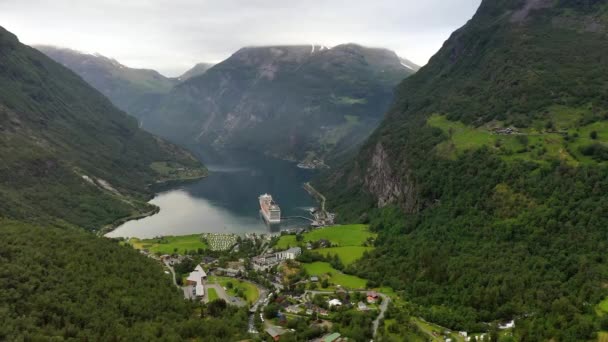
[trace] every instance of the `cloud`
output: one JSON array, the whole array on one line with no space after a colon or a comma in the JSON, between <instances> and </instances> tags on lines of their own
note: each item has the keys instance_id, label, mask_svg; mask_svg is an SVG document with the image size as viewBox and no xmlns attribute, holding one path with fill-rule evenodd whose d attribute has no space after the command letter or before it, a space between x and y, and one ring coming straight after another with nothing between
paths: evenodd
<instances>
[{"instance_id":1,"label":"cloud","mask_svg":"<svg viewBox=\"0 0 608 342\"><path fill-rule=\"evenodd\" d=\"M0 24L17 35L27 44L48 44L71 48L87 52L97 52L116 59L129 66L152 68L172 76L179 74L198 62L219 62L243 46L281 44L307 44L316 43L331 46L349 42L392 49L399 54L420 64L425 64L454 30L461 26L473 15L481 0L378 0L371 1L323 0L290 1L278 0L72 0L1 0L0 5Z\"/></svg>"}]
</instances>

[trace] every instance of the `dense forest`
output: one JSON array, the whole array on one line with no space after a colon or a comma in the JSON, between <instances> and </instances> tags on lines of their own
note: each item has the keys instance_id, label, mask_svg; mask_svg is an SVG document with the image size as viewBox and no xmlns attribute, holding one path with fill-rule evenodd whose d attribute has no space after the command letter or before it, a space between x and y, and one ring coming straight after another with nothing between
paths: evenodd
<instances>
[{"instance_id":1,"label":"dense forest","mask_svg":"<svg viewBox=\"0 0 608 342\"><path fill-rule=\"evenodd\" d=\"M62 340L124 341L143 340L181 341L186 340L223 341L246 337L248 313L246 309L238 309L220 302L204 305L183 301L183 293L172 284L170 279L156 261L141 256L138 251L120 245L116 242L96 237L79 229L38 227L13 221L0 220L0 289L0 340L16 341L21 340L45 340L51 338Z\"/></svg>"},{"instance_id":2,"label":"dense forest","mask_svg":"<svg viewBox=\"0 0 608 342\"><path fill-rule=\"evenodd\" d=\"M343 221L365 221L379 233L376 250L348 270L370 280L370 285L386 285L403 291L425 318L451 328L484 332L487 322L516 321L516 333L524 342L551 339L571 341L591 339L598 330L606 329L605 319L596 315L595 306L607 295L608 265L604 253L608 236L608 166L601 156L608 140L606 133L608 87L606 29L608 8L603 1L569 1L545 2L538 8L531 6L532 1L484 1L472 20L453 34L427 66L399 86L397 100L381 126L363 148L357 158L316 182ZM452 128L446 129L428 124L435 113L444 116ZM496 136L494 129L511 128L515 135ZM490 144L474 140L487 135Z\"/></svg>"}]
</instances>

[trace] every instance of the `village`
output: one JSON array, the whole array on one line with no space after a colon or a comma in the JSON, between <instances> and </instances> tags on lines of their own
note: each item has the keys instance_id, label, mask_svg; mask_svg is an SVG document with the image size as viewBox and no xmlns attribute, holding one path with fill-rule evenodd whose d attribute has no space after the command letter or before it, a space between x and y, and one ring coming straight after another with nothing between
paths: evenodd
<instances>
[{"instance_id":1,"label":"village","mask_svg":"<svg viewBox=\"0 0 608 342\"><path fill-rule=\"evenodd\" d=\"M366 280L344 272L345 268L374 249L373 244L376 235L365 225L346 225L319 228L310 230L300 229L278 235L264 234L248 234L241 236L230 234L205 234L183 237L184 244L190 247L181 250L179 238L159 238L132 244L142 253L161 262L166 269L166 274L183 293L185 299L208 304L219 299L249 312L248 332L258 341L280 341L283 336L298 336L298 340L317 341L360 341L383 340L381 336L389 336L397 323L393 318L387 318L396 307L408 304L391 289L371 286ZM452 342L459 341L486 341L487 333L470 334L464 331L452 331L414 317L412 327L424 340ZM502 334L509 334L515 323L506 322L498 327Z\"/></svg>"}]
</instances>

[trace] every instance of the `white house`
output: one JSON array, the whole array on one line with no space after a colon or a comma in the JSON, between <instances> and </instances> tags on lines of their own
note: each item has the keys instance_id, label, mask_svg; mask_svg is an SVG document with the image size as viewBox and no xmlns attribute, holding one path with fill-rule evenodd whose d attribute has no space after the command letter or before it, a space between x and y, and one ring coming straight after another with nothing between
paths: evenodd
<instances>
[{"instance_id":1,"label":"white house","mask_svg":"<svg viewBox=\"0 0 608 342\"><path fill-rule=\"evenodd\" d=\"M337 306L342 306L342 302L340 300L336 299L331 299L333 300L329 300L328 303L330 307Z\"/></svg>"},{"instance_id":2,"label":"white house","mask_svg":"<svg viewBox=\"0 0 608 342\"><path fill-rule=\"evenodd\" d=\"M284 251L278 252L276 254L277 259L282 260L290 259L292 260L294 259L302 253L302 251L300 247L293 247L289 249Z\"/></svg>"},{"instance_id":3,"label":"white house","mask_svg":"<svg viewBox=\"0 0 608 342\"><path fill-rule=\"evenodd\" d=\"M195 286L195 290L196 296L202 297L205 293L204 288L204 280L206 280L207 276L205 272L201 266L197 265L194 271L190 273L190 274L187 279L187 283Z\"/></svg>"},{"instance_id":4,"label":"white house","mask_svg":"<svg viewBox=\"0 0 608 342\"><path fill-rule=\"evenodd\" d=\"M504 324L499 325L499 329L503 330L507 329L511 329L515 327L515 322L516 321L512 320Z\"/></svg>"}]
</instances>

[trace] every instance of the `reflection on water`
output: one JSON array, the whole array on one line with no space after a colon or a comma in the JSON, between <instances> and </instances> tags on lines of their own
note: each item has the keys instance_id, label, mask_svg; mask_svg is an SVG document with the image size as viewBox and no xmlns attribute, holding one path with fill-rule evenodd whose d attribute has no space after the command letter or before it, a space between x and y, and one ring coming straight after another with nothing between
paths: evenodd
<instances>
[{"instance_id":1,"label":"reflection on water","mask_svg":"<svg viewBox=\"0 0 608 342\"><path fill-rule=\"evenodd\" d=\"M249 232L264 233L275 232L288 228L306 226L307 220L288 220L269 228L259 214L258 196L263 193L271 193L281 207L283 216L308 216L309 210L314 204L313 199L302 189L302 184L311 178L312 171L298 169L294 163L241 153L232 153L228 155L210 157L202 153L202 158L211 172L208 178L189 184L166 190L158 194L151 202L161 208L158 214L136 221L127 222L108 234L109 237L132 237L149 238L161 235L180 235L207 232L219 232L243 234Z\"/></svg>"}]
</instances>

